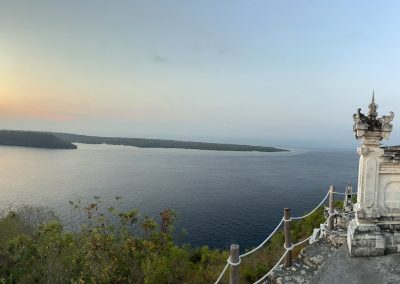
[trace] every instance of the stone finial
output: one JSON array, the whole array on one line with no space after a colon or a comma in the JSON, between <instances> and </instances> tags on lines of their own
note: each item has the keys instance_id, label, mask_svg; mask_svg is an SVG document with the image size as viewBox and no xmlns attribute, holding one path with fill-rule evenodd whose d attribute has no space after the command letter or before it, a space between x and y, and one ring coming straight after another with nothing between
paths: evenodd
<instances>
[{"instance_id":1,"label":"stone finial","mask_svg":"<svg viewBox=\"0 0 400 284\"><path fill-rule=\"evenodd\" d=\"M369 109L368 116L372 119L376 119L376 118L378 115L377 110L378 106L375 102L374 94L374 90L373 89L372 100L368 107Z\"/></svg>"},{"instance_id":2,"label":"stone finial","mask_svg":"<svg viewBox=\"0 0 400 284\"><path fill-rule=\"evenodd\" d=\"M353 114L353 118L354 122L353 131L357 140L366 136L366 134L371 134L368 136L378 137L381 141L383 138L388 139L392 130L392 124L390 123L394 117L394 113L390 111L390 115L386 116L382 116L381 118L377 118L378 115L377 110L378 106L375 102L374 92L373 90L372 101L367 108L369 108L368 117L361 112L361 108L357 109L357 113Z\"/></svg>"}]
</instances>

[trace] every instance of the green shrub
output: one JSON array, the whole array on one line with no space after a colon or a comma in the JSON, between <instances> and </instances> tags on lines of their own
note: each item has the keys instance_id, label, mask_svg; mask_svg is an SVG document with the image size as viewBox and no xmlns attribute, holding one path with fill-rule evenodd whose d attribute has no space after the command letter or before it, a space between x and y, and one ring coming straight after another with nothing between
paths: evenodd
<instances>
[{"instance_id":1,"label":"green shrub","mask_svg":"<svg viewBox=\"0 0 400 284\"><path fill-rule=\"evenodd\" d=\"M52 211L47 208L25 206L9 213L0 219L0 283L142 283L147 284L158 283L212 283L216 280L226 263L229 252L211 249L206 246L194 248L187 244L178 246L173 236L176 213L169 209L162 211L158 222L147 216L143 216L136 210L121 212L112 207L105 209L101 208L101 200L96 196L95 201L83 206L76 202L70 201L72 208L85 216L79 229L73 232L67 231ZM261 277L273 266L283 253L284 237L282 231L278 231L260 251L243 259L240 269L241 283L252 283ZM323 209L321 208L302 221L293 221L291 231L293 242L299 241L309 236L315 227L324 222ZM227 283L228 273L226 273L221 283ZM298 248L293 251L295 255L302 248Z\"/></svg>"}]
</instances>

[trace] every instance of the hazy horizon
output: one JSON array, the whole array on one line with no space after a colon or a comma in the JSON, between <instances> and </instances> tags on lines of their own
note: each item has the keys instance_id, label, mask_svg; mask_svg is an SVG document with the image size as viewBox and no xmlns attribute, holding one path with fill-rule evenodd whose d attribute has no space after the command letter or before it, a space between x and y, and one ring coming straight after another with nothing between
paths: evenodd
<instances>
[{"instance_id":1,"label":"hazy horizon","mask_svg":"<svg viewBox=\"0 0 400 284\"><path fill-rule=\"evenodd\" d=\"M282 147L306 146L355 148L358 144L352 133L352 115L360 106L365 113L374 88L380 116L394 110L395 116L392 137L387 144L400 144L399 124L400 100L397 74L400 70L400 36L398 12L400 3L393 1L382 3L371 1L339 1L331 2L309 1L218 1L189 2L185 1L122 1L117 3L101 1L26 1L0 1L0 129L48 131L104 136L136 137L230 143L253 144Z\"/></svg>"}]
</instances>

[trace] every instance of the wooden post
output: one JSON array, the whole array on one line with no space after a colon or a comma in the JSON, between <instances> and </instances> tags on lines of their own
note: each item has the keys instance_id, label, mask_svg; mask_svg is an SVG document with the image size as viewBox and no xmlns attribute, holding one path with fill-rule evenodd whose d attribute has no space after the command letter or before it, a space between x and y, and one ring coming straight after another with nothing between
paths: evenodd
<instances>
[{"instance_id":1,"label":"wooden post","mask_svg":"<svg viewBox=\"0 0 400 284\"><path fill-rule=\"evenodd\" d=\"M239 284L239 265L235 266L231 265L230 268L230 284ZM230 249L230 261L233 263L238 263L239 261L239 245L237 244L231 244Z\"/></svg>"},{"instance_id":2,"label":"wooden post","mask_svg":"<svg viewBox=\"0 0 400 284\"><path fill-rule=\"evenodd\" d=\"M329 214L330 216L328 222L328 228L329 230L333 230L334 228L334 217L330 215L334 213L334 196L335 186L333 185L330 186L329 197Z\"/></svg>"},{"instance_id":3,"label":"wooden post","mask_svg":"<svg viewBox=\"0 0 400 284\"><path fill-rule=\"evenodd\" d=\"M291 226L290 215L290 209L288 208L284 208L284 231L285 243L285 247L287 248L291 247L292 243L291 244L290 224ZM292 266L292 251L288 251L288 252L286 255L284 265L286 268Z\"/></svg>"}]
</instances>

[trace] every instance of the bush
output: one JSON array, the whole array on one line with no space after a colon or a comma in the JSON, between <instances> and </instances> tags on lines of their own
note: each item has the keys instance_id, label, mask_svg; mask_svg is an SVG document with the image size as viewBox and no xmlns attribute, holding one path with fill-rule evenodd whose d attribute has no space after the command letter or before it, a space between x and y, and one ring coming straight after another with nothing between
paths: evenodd
<instances>
[{"instance_id":1,"label":"bush","mask_svg":"<svg viewBox=\"0 0 400 284\"><path fill-rule=\"evenodd\" d=\"M15 211L11 211L0 220L0 283L141 283L145 284L160 283L212 283L216 280L226 263L229 252L211 249L206 246L194 248L187 244L178 246L173 237L173 226L176 215L173 210L167 209L161 212L159 221L142 215L135 209L124 212L112 207L105 209L101 209L101 200L96 196L95 201L83 206L71 201L71 206L84 215L80 228L74 232L67 231L52 211L47 208L24 206ZM260 251L243 259L241 267L241 283L252 283L269 271L284 252L284 237L282 231L278 231ZM292 222L291 230L293 242L297 242L309 236L315 227L324 222L323 209L321 208L303 220ZM221 283L227 283L228 273L226 273ZM293 253L297 254L301 248L296 248Z\"/></svg>"},{"instance_id":2,"label":"bush","mask_svg":"<svg viewBox=\"0 0 400 284\"><path fill-rule=\"evenodd\" d=\"M86 217L85 221L77 232L67 232L52 211L46 208L24 206L15 211L11 211L0 220L0 283L199 283L205 281L210 282L214 281L220 265L226 260L228 254L215 250L211 250L207 247L192 248L188 245L179 246L175 244L172 236L173 224L176 214L170 209L162 211L159 223L146 216L141 216L137 210L131 210L124 212L120 212L113 207L103 211L100 207L100 200L96 198L95 202L90 203L84 207L77 207L75 202L70 202L72 206L84 212Z\"/></svg>"}]
</instances>

